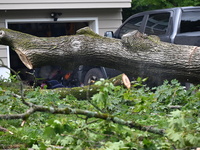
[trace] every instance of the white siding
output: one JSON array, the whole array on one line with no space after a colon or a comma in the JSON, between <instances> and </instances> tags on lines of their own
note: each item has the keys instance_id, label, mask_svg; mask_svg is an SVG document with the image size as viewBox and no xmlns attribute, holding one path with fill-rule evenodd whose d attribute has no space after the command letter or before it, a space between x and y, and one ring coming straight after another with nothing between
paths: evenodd
<instances>
[{"instance_id":1,"label":"white siding","mask_svg":"<svg viewBox=\"0 0 200 150\"><path fill-rule=\"evenodd\" d=\"M0 58L6 66L7 64L8 66L8 64L7 57L8 59L7 54L7 46L1 45L0 46ZM2 20L0 20L0 28L5 27L5 22L2 22ZM1 71L1 68L0 70ZM1 73L0 74L1 76Z\"/></svg>"},{"instance_id":2,"label":"white siding","mask_svg":"<svg viewBox=\"0 0 200 150\"><path fill-rule=\"evenodd\" d=\"M3 64L7 66L8 65L7 60L7 58L5 57L0 59L5 63Z\"/></svg>"},{"instance_id":3,"label":"white siding","mask_svg":"<svg viewBox=\"0 0 200 150\"><path fill-rule=\"evenodd\" d=\"M6 47L3 47L1 44L0 47L0 54L1 58L6 58L7 56L7 54Z\"/></svg>"},{"instance_id":4,"label":"white siding","mask_svg":"<svg viewBox=\"0 0 200 150\"><path fill-rule=\"evenodd\" d=\"M7 51L7 47L2 45L0 45L0 59L2 60L4 65L9 66L8 61ZM4 67L0 67L0 78L8 78L10 73L10 69L9 71L8 69Z\"/></svg>"},{"instance_id":5,"label":"white siding","mask_svg":"<svg viewBox=\"0 0 200 150\"><path fill-rule=\"evenodd\" d=\"M81 9L85 8L89 9L94 8L121 8L130 7L131 0L0 0L0 10L13 10L32 9Z\"/></svg>"},{"instance_id":6,"label":"white siding","mask_svg":"<svg viewBox=\"0 0 200 150\"><path fill-rule=\"evenodd\" d=\"M18 3L16 4L20 3L18 4L25 3L47 3L45 4L52 3L94 3L92 2L97 3L110 3L108 2L113 3L118 3L116 2L125 3L130 2L130 0L55 0L57 1L53 0L0 0L0 3Z\"/></svg>"}]
</instances>

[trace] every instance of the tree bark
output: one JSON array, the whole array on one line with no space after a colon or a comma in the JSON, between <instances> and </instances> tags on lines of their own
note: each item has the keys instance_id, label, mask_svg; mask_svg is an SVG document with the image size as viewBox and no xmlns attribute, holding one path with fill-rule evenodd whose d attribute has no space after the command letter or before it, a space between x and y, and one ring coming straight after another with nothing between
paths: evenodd
<instances>
[{"instance_id":1,"label":"tree bark","mask_svg":"<svg viewBox=\"0 0 200 150\"><path fill-rule=\"evenodd\" d=\"M78 30L76 35L46 38L41 38L7 29L0 28L0 44L11 46L17 53L24 64L30 69L46 65L54 65L61 66L67 69L71 69L79 65L94 65L112 68L119 70L130 76L139 77L149 77L149 81L157 83L166 79L170 80L175 78L182 82L200 83L200 47L194 46L178 45L162 42L155 36L148 36L137 31L130 32L122 37L122 39L115 39L103 37L92 32L89 28L85 28Z\"/></svg>"}]
</instances>

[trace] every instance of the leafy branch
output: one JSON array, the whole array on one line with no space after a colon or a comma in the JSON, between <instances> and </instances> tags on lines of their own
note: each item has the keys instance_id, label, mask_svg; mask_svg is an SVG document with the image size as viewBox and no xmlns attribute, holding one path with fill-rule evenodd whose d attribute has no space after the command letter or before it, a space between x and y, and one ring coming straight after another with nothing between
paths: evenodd
<instances>
[{"instance_id":1,"label":"leafy branch","mask_svg":"<svg viewBox=\"0 0 200 150\"><path fill-rule=\"evenodd\" d=\"M64 89L50 90L37 88L35 89L26 90L21 80L17 78L18 74L14 73L9 80L2 80L0 90L0 136L3 140L2 148L6 145L12 145L9 140L14 137L15 143L20 144L24 142L33 148L38 147L38 149L44 146L43 149L47 148L52 145L56 145L70 147L75 150L79 145L79 149L88 148L108 148L113 149L117 148L134 149L146 149L147 146L150 149L189 149L199 147L200 139L199 133L200 95L199 86L195 86L187 90L176 80L172 80L171 82L165 81L163 85L152 89L143 84L144 79L140 78L132 82L131 88L124 87L121 76L112 80L99 81L94 85L90 85L86 88L85 95L86 99L80 100L71 94L66 94ZM91 91L92 87L96 87L95 95ZM19 128L20 119L24 120ZM78 90L79 94L82 90ZM53 114L61 114L59 115L51 115ZM61 95L62 91L65 94ZM26 125L23 125L26 120Z\"/></svg>"},{"instance_id":2,"label":"leafy branch","mask_svg":"<svg viewBox=\"0 0 200 150\"><path fill-rule=\"evenodd\" d=\"M78 109L74 109L69 107L61 108L50 107L48 106L36 105L32 103L28 102L27 102L23 104L25 104L30 107L26 112L19 114L12 114L0 115L0 119L7 119L5 120L12 119L21 119L25 120L32 114L36 112L43 112L55 114L65 114L70 115L68 114L82 115L86 116L89 118L97 118L109 121L111 121L118 124L123 125L143 131L148 131L148 132L160 135L164 135L165 133L164 129L158 129L151 126L144 126L133 121L127 121L122 119L108 114L95 112L86 110Z\"/></svg>"}]
</instances>

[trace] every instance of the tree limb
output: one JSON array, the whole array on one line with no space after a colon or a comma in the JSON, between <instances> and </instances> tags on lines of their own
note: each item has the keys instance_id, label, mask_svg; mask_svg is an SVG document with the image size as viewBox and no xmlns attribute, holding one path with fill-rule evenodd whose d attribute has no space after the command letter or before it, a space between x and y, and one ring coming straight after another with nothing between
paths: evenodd
<instances>
[{"instance_id":1,"label":"tree limb","mask_svg":"<svg viewBox=\"0 0 200 150\"><path fill-rule=\"evenodd\" d=\"M69 107L61 108L48 107L46 106L37 105L30 103L28 104L33 107L31 107L25 112L21 114L14 114L0 115L0 119L7 119L5 120L12 119L21 119L25 120L31 115L36 112L44 112L54 114L63 114L68 115L72 114L88 116L86 117L91 118L97 118L110 121L118 124L123 125L143 131L148 131L148 132L156 134L161 135L163 136L165 133L164 129L158 129L153 127L145 126L144 126L133 121L126 121L117 117L107 114L90 111L86 110L78 109L74 109Z\"/></svg>"},{"instance_id":2,"label":"tree limb","mask_svg":"<svg viewBox=\"0 0 200 150\"><path fill-rule=\"evenodd\" d=\"M46 65L57 65L69 69L71 69L79 65L93 65L114 68L132 76L137 77L139 76L144 78L148 77L153 82L162 82L164 78L170 80L175 78L181 81L196 83L200 83L200 68L199 70L200 62L200 47L182 45L178 45L162 42L156 36L149 36L142 34L137 31L134 31L123 36L122 39L113 39L99 36L93 32L88 28L84 28L77 31L77 35L46 38L42 38L7 29L0 28L0 44L9 45L16 51L23 63L30 69Z\"/></svg>"},{"instance_id":3,"label":"tree limb","mask_svg":"<svg viewBox=\"0 0 200 150\"><path fill-rule=\"evenodd\" d=\"M6 132L10 132L8 133L13 134L13 132L12 132L7 129L0 126L0 131Z\"/></svg>"},{"instance_id":4,"label":"tree limb","mask_svg":"<svg viewBox=\"0 0 200 150\"><path fill-rule=\"evenodd\" d=\"M104 86L104 82L102 82L102 85L89 85L81 87L64 88L50 89L41 89L40 91L41 93L44 92L51 90L60 95L60 98L64 98L68 95L72 95L76 98L80 100L84 100L89 98L98 92L101 87ZM108 80L105 80L105 82L110 82L114 84L115 86L120 85L124 85L124 82L122 80L122 76L126 75L124 74L120 74L122 75L119 75ZM28 89L24 92L27 92L33 89Z\"/></svg>"}]
</instances>

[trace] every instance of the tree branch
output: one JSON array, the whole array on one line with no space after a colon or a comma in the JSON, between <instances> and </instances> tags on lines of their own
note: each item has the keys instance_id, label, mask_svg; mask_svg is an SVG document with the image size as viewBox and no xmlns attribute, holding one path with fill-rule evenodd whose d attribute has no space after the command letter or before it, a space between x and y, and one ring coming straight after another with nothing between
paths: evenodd
<instances>
[{"instance_id":1,"label":"tree branch","mask_svg":"<svg viewBox=\"0 0 200 150\"><path fill-rule=\"evenodd\" d=\"M10 132L8 133L13 134L13 132L12 132L7 129L0 126L0 131L6 132Z\"/></svg>"},{"instance_id":2,"label":"tree branch","mask_svg":"<svg viewBox=\"0 0 200 150\"><path fill-rule=\"evenodd\" d=\"M9 45L15 50L24 64L30 69L46 65L54 65L61 66L68 69L72 69L79 65L89 65L102 66L119 70L129 75L136 77L141 77L145 78L148 77L153 82L163 82L163 78L170 80L175 78L181 81L197 83L200 83L199 69L200 63L200 47L183 45L178 45L162 42L160 41L158 37L142 34L137 31L130 32L122 37L122 39L113 39L100 36L91 31L89 28L84 28L77 31L77 35L45 38L33 36L12 30L1 28L0 31L0 44Z\"/></svg>"},{"instance_id":3,"label":"tree branch","mask_svg":"<svg viewBox=\"0 0 200 150\"><path fill-rule=\"evenodd\" d=\"M25 112L21 114L14 114L4 115L0 115L0 119L7 119L5 120L14 119L21 119L25 120L31 115L36 112L44 112L54 114L60 114L71 115L69 114L82 115L86 116L89 118L97 118L110 121L118 124L123 125L143 131L145 131L163 136L165 133L164 129L158 129L153 127L145 126L142 125L134 122L135 121L127 121L111 115L107 114L90 111L86 110L78 109L74 109L69 107L61 108L48 107L46 106L37 105L30 103L28 105L33 107L30 108Z\"/></svg>"},{"instance_id":4,"label":"tree branch","mask_svg":"<svg viewBox=\"0 0 200 150\"><path fill-rule=\"evenodd\" d=\"M103 86L104 86L104 82L102 82L102 85L89 85L81 87L65 88L61 88L53 89L51 90L55 92L56 94L57 92L60 96L60 98L65 98L67 94L68 95L72 95L78 99L80 100L84 100L89 98L98 92L99 89ZM105 82L113 83L116 86L120 85L124 85L124 81L123 83L122 78L123 74L122 74L120 75L119 75L108 80L105 80ZM45 92L48 90L48 91L52 89L50 89L44 89L40 90L42 92L40 93ZM25 93L30 90L31 89L29 89L25 91Z\"/></svg>"}]
</instances>

